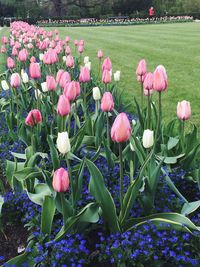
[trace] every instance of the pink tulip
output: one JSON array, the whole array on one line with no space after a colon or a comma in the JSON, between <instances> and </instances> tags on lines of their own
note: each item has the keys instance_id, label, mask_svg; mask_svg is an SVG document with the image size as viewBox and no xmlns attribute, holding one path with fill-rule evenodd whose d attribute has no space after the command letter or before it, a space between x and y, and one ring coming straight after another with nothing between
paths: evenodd
<instances>
[{"instance_id":1,"label":"pink tulip","mask_svg":"<svg viewBox=\"0 0 200 267\"><path fill-rule=\"evenodd\" d=\"M85 43L83 39L81 39L79 43L80 45L84 46L84 42Z\"/></svg>"},{"instance_id":2,"label":"pink tulip","mask_svg":"<svg viewBox=\"0 0 200 267\"><path fill-rule=\"evenodd\" d=\"M178 102L177 107L177 117L181 120L186 120L190 119L191 115L191 109L190 102L185 100L184 100L180 102Z\"/></svg>"},{"instance_id":3,"label":"pink tulip","mask_svg":"<svg viewBox=\"0 0 200 267\"><path fill-rule=\"evenodd\" d=\"M17 56L19 52L18 51L16 47L14 46L13 46L11 55L13 56Z\"/></svg>"},{"instance_id":4,"label":"pink tulip","mask_svg":"<svg viewBox=\"0 0 200 267\"><path fill-rule=\"evenodd\" d=\"M64 89L64 94L69 100L70 101L74 101L77 95L77 92L76 83L77 82L73 81L68 83L67 84Z\"/></svg>"},{"instance_id":5,"label":"pink tulip","mask_svg":"<svg viewBox=\"0 0 200 267\"><path fill-rule=\"evenodd\" d=\"M136 71L136 75L138 76L142 76L146 74L147 70L146 62L145 59L142 59L138 64Z\"/></svg>"},{"instance_id":6,"label":"pink tulip","mask_svg":"<svg viewBox=\"0 0 200 267\"><path fill-rule=\"evenodd\" d=\"M32 79L36 79L41 78L41 74L40 67L38 63L31 63L29 67L29 72L30 76Z\"/></svg>"},{"instance_id":7,"label":"pink tulip","mask_svg":"<svg viewBox=\"0 0 200 267\"><path fill-rule=\"evenodd\" d=\"M63 69L59 69L61 70L58 70L56 77L56 82L59 83L62 75L65 71Z\"/></svg>"},{"instance_id":8,"label":"pink tulip","mask_svg":"<svg viewBox=\"0 0 200 267\"><path fill-rule=\"evenodd\" d=\"M79 42L78 44L78 40L75 40L74 43L75 46L78 46Z\"/></svg>"},{"instance_id":9,"label":"pink tulip","mask_svg":"<svg viewBox=\"0 0 200 267\"><path fill-rule=\"evenodd\" d=\"M65 53L66 55L70 55L71 53L70 47L68 45L65 49Z\"/></svg>"},{"instance_id":10,"label":"pink tulip","mask_svg":"<svg viewBox=\"0 0 200 267\"><path fill-rule=\"evenodd\" d=\"M102 82L106 84L111 83L111 74L109 70L105 69L103 72L102 77Z\"/></svg>"},{"instance_id":11,"label":"pink tulip","mask_svg":"<svg viewBox=\"0 0 200 267\"><path fill-rule=\"evenodd\" d=\"M57 113L61 116L63 117L64 116L68 115L70 112L71 108L69 99L63 94L64 95L60 95L57 106Z\"/></svg>"},{"instance_id":12,"label":"pink tulip","mask_svg":"<svg viewBox=\"0 0 200 267\"><path fill-rule=\"evenodd\" d=\"M160 92L166 90L168 85L167 77L165 73L164 73L162 69L156 69L153 74L153 89L156 91Z\"/></svg>"},{"instance_id":13,"label":"pink tulip","mask_svg":"<svg viewBox=\"0 0 200 267\"><path fill-rule=\"evenodd\" d=\"M42 121L42 117L41 113L38 109L35 109L31 110L28 114L28 115L25 120L25 124L30 126L31 127L32 127L37 124L38 124Z\"/></svg>"},{"instance_id":14,"label":"pink tulip","mask_svg":"<svg viewBox=\"0 0 200 267\"><path fill-rule=\"evenodd\" d=\"M74 60L72 56L70 55L68 55L66 59L66 66L69 68L73 68L74 66Z\"/></svg>"},{"instance_id":15,"label":"pink tulip","mask_svg":"<svg viewBox=\"0 0 200 267\"><path fill-rule=\"evenodd\" d=\"M8 57L7 60L7 65L8 69L12 69L15 68L15 61L10 57Z\"/></svg>"},{"instance_id":16,"label":"pink tulip","mask_svg":"<svg viewBox=\"0 0 200 267\"><path fill-rule=\"evenodd\" d=\"M67 35L65 39L66 43L69 43L70 41L70 37L68 36Z\"/></svg>"},{"instance_id":17,"label":"pink tulip","mask_svg":"<svg viewBox=\"0 0 200 267\"><path fill-rule=\"evenodd\" d=\"M103 58L103 51L102 50L98 50L97 56L99 59Z\"/></svg>"},{"instance_id":18,"label":"pink tulip","mask_svg":"<svg viewBox=\"0 0 200 267\"><path fill-rule=\"evenodd\" d=\"M80 87L80 83L76 81L74 81L74 82L76 89L76 96L78 97L79 96L81 91Z\"/></svg>"},{"instance_id":19,"label":"pink tulip","mask_svg":"<svg viewBox=\"0 0 200 267\"><path fill-rule=\"evenodd\" d=\"M58 192L66 192L69 188L69 176L67 171L63 168L60 168L58 169L54 172L52 185L55 191Z\"/></svg>"},{"instance_id":20,"label":"pink tulip","mask_svg":"<svg viewBox=\"0 0 200 267\"><path fill-rule=\"evenodd\" d=\"M46 82L48 91L55 91L56 89L57 84L56 83L55 78L53 76L47 75L46 78Z\"/></svg>"},{"instance_id":21,"label":"pink tulip","mask_svg":"<svg viewBox=\"0 0 200 267\"><path fill-rule=\"evenodd\" d=\"M81 67L81 69L79 77L79 81L83 83L89 82L90 80L90 70L85 66L86 67Z\"/></svg>"},{"instance_id":22,"label":"pink tulip","mask_svg":"<svg viewBox=\"0 0 200 267\"><path fill-rule=\"evenodd\" d=\"M6 53L6 48L2 46L1 49L1 53Z\"/></svg>"},{"instance_id":23,"label":"pink tulip","mask_svg":"<svg viewBox=\"0 0 200 267\"><path fill-rule=\"evenodd\" d=\"M102 73L105 69L106 70L110 71L112 68L112 63L109 57L108 57L106 58L105 58L103 63L102 66Z\"/></svg>"},{"instance_id":24,"label":"pink tulip","mask_svg":"<svg viewBox=\"0 0 200 267\"><path fill-rule=\"evenodd\" d=\"M16 88L20 86L21 82L20 75L17 73L13 73L11 76L11 78L10 83L11 87Z\"/></svg>"},{"instance_id":25,"label":"pink tulip","mask_svg":"<svg viewBox=\"0 0 200 267\"><path fill-rule=\"evenodd\" d=\"M4 35L1 39L2 44L7 44L8 42L8 38L5 36Z\"/></svg>"},{"instance_id":26,"label":"pink tulip","mask_svg":"<svg viewBox=\"0 0 200 267\"><path fill-rule=\"evenodd\" d=\"M68 72L64 72L61 77L60 80L59 84L61 88L64 88L69 81L70 83L71 79L70 74Z\"/></svg>"},{"instance_id":27,"label":"pink tulip","mask_svg":"<svg viewBox=\"0 0 200 267\"><path fill-rule=\"evenodd\" d=\"M153 88L153 74L150 72L146 74L145 77L143 84L144 89L147 90L152 90Z\"/></svg>"},{"instance_id":28,"label":"pink tulip","mask_svg":"<svg viewBox=\"0 0 200 267\"><path fill-rule=\"evenodd\" d=\"M111 129L111 136L112 140L118 143L124 142L128 140L130 138L131 134L131 126L127 116L125 113L120 113L116 118Z\"/></svg>"},{"instance_id":29,"label":"pink tulip","mask_svg":"<svg viewBox=\"0 0 200 267\"><path fill-rule=\"evenodd\" d=\"M32 43L30 43L27 45L28 49L32 50L34 47Z\"/></svg>"},{"instance_id":30,"label":"pink tulip","mask_svg":"<svg viewBox=\"0 0 200 267\"><path fill-rule=\"evenodd\" d=\"M83 53L84 49L84 46L80 44L79 43L78 50L78 51L80 54Z\"/></svg>"},{"instance_id":31,"label":"pink tulip","mask_svg":"<svg viewBox=\"0 0 200 267\"><path fill-rule=\"evenodd\" d=\"M109 112L113 110L114 106L114 103L112 95L110 92L105 92L103 95L102 99L101 100L101 110L105 112Z\"/></svg>"},{"instance_id":32,"label":"pink tulip","mask_svg":"<svg viewBox=\"0 0 200 267\"><path fill-rule=\"evenodd\" d=\"M30 59L31 64L32 63L35 63L36 61L36 59L33 55Z\"/></svg>"}]
</instances>

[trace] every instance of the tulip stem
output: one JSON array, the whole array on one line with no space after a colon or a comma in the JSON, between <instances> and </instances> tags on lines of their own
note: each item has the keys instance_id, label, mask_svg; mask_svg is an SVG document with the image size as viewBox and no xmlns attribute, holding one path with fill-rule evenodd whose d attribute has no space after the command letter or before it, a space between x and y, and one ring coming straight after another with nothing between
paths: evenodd
<instances>
[{"instance_id":1,"label":"tulip stem","mask_svg":"<svg viewBox=\"0 0 200 267\"><path fill-rule=\"evenodd\" d=\"M141 81L140 79L141 83L141 108L143 111L143 97L144 93L143 88L142 75L140 77Z\"/></svg>"},{"instance_id":2,"label":"tulip stem","mask_svg":"<svg viewBox=\"0 0 200 267\"><path fill-rule=\"evenodd\" d=\"M148 100L147 98L148 102L148 116L147 129L150 129L151 119L151 101L150 96L150 92L148 89Z\"/></svg>"},{"instance_id":3,"label":"tulip stem","mask_svg":"<svg viewBox=\"0 0 200 267\"><path fill-rule=\"evenodd\" d=\"M109 122L109 116L108 112L106 112L107 124L107 143L109 149L110 147L110 135Z\"/></svg>"},{"instance_id":4,"label":"tulip stem","mask_svg":"<svg viewBox=\"0 0 200 267\"><path fill-rule=\"evenodd\" d=\"M154 149L157 142L159 137L159 134L161 126L161 120L162 116L161 111L162 113L161 98L161 92L159 92L159 96L158 107L158 121L156 131L155 140Z\"/></svg>"},{"instance_id":5,"label":"tulip stem","mask_svg":"<svg viewBox=\"0 0 200 267\"><path fill-rule=\"evenodd\" d=\"M71 112L68 116L68 134L70 137L70 130L71 126L70 128L71 124Z\"/></svg>"},{"instance_id":6,"label":"tulip stem","mask_svg":"<svg viewBox=\"0 0 200 267\"><path fill-rule=\"evenodd\" d=\"M122 146L120 142L119 145L119 154L120 170L120 204L122 210L123 198L123 166L122 151Z\"/></svg>"},{"instance_id":7,"label":"tulip stem","mask_svg":"<svg viewBox=\"0 0 200 267\"><path fill-rule=\"evenodd\" d=\"M66 229L66 225L67 217L65 206L65 199L64 192L62 192L60 193L61 199L62 213L63 216L64 230Z\"/></svg>"},{"instance_id":8,"label":"tulip stem","mask_svg":"<svg viewBox=\"0 0 200 267\"><path fill-rule=\"evenodd\" d=\"M87 118L87 105L86 92L86 83L84 83L84 100L83 98L84 104L84 108L85 122Z\"/></svg>"},{"instance_id":9,"label":"tulip stem","mask_svg":"<svg viewBox=\"0 0 200 267\"><path fill-rule=\"evenodd\" d=\"M66 158L67 168L68 170L70 183L72 192L72 206L74 209L74 197L75 197L74 193L75 191L74 190L74 186L72 178L72 173L70 163L67 155L66 154Z\"/></svg>"}]
</instances>

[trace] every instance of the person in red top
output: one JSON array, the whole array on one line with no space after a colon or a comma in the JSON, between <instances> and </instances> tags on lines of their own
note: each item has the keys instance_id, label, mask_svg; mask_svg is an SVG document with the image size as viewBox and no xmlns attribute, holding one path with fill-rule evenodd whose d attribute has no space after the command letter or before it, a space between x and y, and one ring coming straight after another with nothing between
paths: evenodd
<instances>
[{"instance_id":1,"label":"person in red top","mask_svg":"<svg viewBox=\"0 0 200 267\"><path fill-rule=\"evenodd\" d=\"M149 12L149 19L151 19L153 17L154 13L154 8L152 7L150 7Z\"/></svg>"}]
</instances>

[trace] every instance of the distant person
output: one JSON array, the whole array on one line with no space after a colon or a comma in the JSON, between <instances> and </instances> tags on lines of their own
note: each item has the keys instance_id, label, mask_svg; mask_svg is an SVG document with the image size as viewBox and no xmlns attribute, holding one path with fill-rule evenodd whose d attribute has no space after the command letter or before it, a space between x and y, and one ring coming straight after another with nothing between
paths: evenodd
<instances>
[{"instance_id":1,"label":"distant person","mask_svg":"<svg viewBox=\"0 0 200 267\"><path fill-rule=\"evenodd\" d=\"M149 10L149 21L154 15L154 8L151 6Z\"/></svg>"}]
</instances>

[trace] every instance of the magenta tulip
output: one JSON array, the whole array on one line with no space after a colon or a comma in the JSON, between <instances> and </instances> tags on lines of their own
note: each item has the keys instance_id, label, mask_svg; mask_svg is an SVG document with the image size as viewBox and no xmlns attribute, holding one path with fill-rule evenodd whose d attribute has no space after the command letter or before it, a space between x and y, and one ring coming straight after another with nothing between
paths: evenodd
<instances>
[{"instance_id":1,"label":"magenta tulip","mask_svg":"<svg viewBox=\"0 0 200 267\"><path fill-rule=\"evenodd\" d=\"M37 109L33 109L35 110L31 110L25 120L25 124L31 127L33 127L33 126L38 124L42 121L42 117L41 112Z\"/></svg>"}]
</instances>

